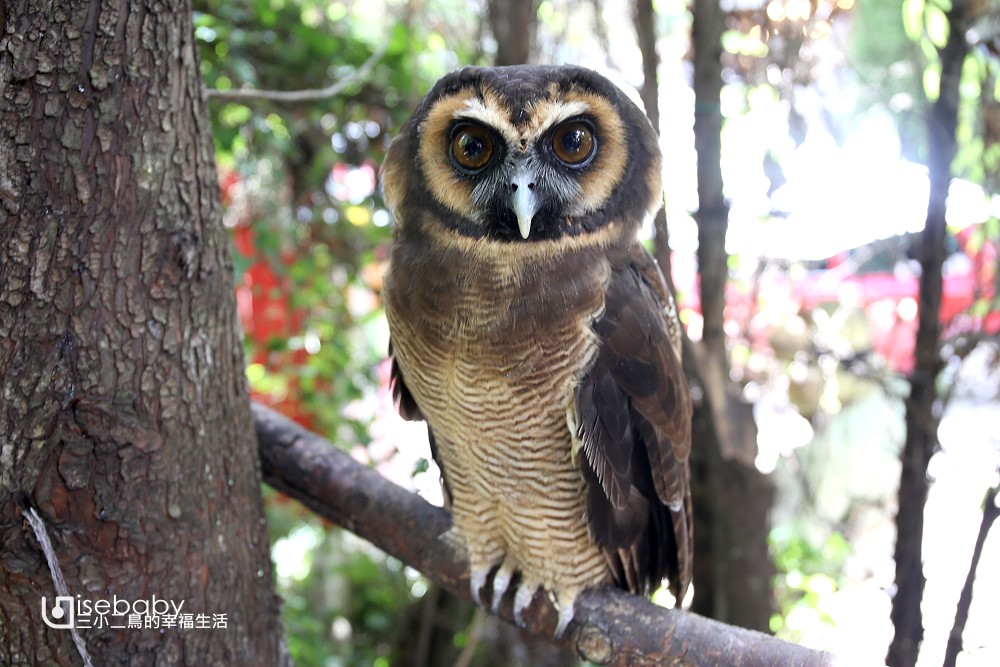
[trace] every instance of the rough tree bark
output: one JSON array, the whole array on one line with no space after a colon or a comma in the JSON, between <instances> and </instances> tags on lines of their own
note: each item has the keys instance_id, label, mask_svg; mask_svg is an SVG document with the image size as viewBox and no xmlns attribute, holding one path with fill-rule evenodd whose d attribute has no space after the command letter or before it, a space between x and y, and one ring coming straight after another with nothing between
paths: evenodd
<instances>
[{"instance_id":1,"label":"rough tree bark","mask_svg":"<svg viewBox=\"0 0 1000 667\"><path fill-rule=\"evenodd\" d=\"M488 16L492 33L497 44L495 66L505 66L523 64L532 62L535 51L535 43L537 32L537 9L534 0L489 0L488 5Z\"/></svg>"},{"instance_id":2,"label":"rough tree bark","mask_svg":"<svg viewBox=\"0 0 1000 667\"><path fill-rule=\"evenodd\" d=\"M276 598L271 589L271 569L235 302L229 244L222 226L212 142L202 96L189 4L182 0L154 3L72 0L57 3L23 0L0 5L0 248L0 665L58 665L95 665L286 665ZM83 647L75 646L68 631L48 628L40 616L40 597L57 594L41 544L24 520L33 512L44 522L69 595L86 601L170 599L192 614L225 614L225 628L114 629L106 627L81 630Z\"/></svg>"},{"instance_id":3,"label":"rough tree bark","mask_svg":"<svg viewBox=\"0 0 1000 667\"><path fill-rule=\"evenodd\" d=\"M321 515L332 520L418 570L458 597L469 600L468 561L444 536L451 524L448 513L382 478L376 471L361 465L329 443L266 407L253 405L265 480L277 489L297 499ZM720 667L739 664L744 667L821 667L835 664L831 655L784 642L766 635L713 621L690 613L655 606L646 599L605 587L584 592L577 600L575 620L561 637L553 638L558 613L539 593L525 614L524 631L536 637L548 638L584 659L599 665L673 665L679 667ZM512 600L506 599L498 614L509 622L513 618Z\"/></svg>"},{"instance_id":4,"label":"rough tree bark","mask_svg":"<svg viewBox=\"0 0 1000 667\"><path fill-rule=\"evenodd\" d=\"M940 416L937 404L936 381L943 365L939 351L941 331L940 310L942 299L942 268L945 257L946 202L951 179L951 165L957 150L956 138L961 72L969 48L966 36L969 21L968 0L954 0L948 13L950 32L946 45L940 52L941 70L939 96L931 105L928 120L928 162L930 189L927 217L921 240L920 264L919 317L914 370L910 379L910 393L905 402L907 431L902 456L895 562L896 591L893 598L891 616L895 631L886 659L888 667L913 667L916 663L923 632L921 605L925 582L922 557L924 512L929 486L927 467L938 442L937 433Z\"/></svg>"},{"instance_id":5,"label":"rough tree bark","mask_svg":"<svg viewBox=\"0 0 1000 667\"><path fill-rule=\"evenodd\" d=\"M692 494L695 499L695 541L694 597L691 609L715 619L766 632L773 609L770 583L774 573L767 546L768 515L773 499L773 484L753 466L756 453L756 428L750 407L731 392L724 328L725 289L728 278L728 257L725 246L729 207L724 197L721 167L721 97L722 82L721 39L726 16L717 0L693 3L692 37L694 65L695 117L694 123L699 207L695 215L698 226L698 260L703 331L701 345L692 346L694 372L688 374L698 379L704 395L694 408L692 457Z\"/></svg>"}]
</instances>

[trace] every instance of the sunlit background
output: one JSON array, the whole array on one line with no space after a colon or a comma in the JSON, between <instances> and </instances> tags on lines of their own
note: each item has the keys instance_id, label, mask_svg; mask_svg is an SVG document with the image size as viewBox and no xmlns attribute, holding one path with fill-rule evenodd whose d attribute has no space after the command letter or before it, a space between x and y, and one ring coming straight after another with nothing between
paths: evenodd
<instances>
[{"instance_id":1,"label":"sunlit background","mask_svg":"<svg viewBox=\"0 0 1000 667\"><path fill-rule=\"evenodd\" d=\"M840 653L850 665L882 663L892 632L889 614L906 374L912 369L919 277L912 236L923 228L929 190L925 138L926 96L938 93L934 51L947 37L941 9L921 1L731 0L724 39L722 169L731 210L727 248L731 256L726 329L734 383L753 406L759 432L756 464L778 487L770 523L777 609L770 626L780 637ZM394 480L440 504L438 480L422 426L398 419L387 391L387 329L378 298L392 225L378 191L378 167L390 140L427 88L441 75L464 64L489 64L495 51L483 3L448 0L333 2L307 0L195 1L205 83L211 88L312 89L349 76L374 53L382 53L369 76L331 100L295 106L215 101L211 106L227 225L233 234L250 383L256 398L280 409ZM978 530L984 492L996 483L1000 458L996 284L1000 210L998 191L1000 79L996 58L970 58L963 73L958 155L948 203L949 243L943 311L949 361L938 388L947 396L925 525L925 640L919 665L940 665ZM299 666L393 665L429 645L425 605L434 588L419 574L270 490L267 496L277 578L291 650ZM696 190L690 16L682 0L654 1L659 59L659 97L667 220L683 322L694 340L702 331L696 289ZM625 89L642 85L641 59L629 4L607 0L582 3L544 0L538 4L538 62L577 63L603 71ZM994 532L985 548L959 666L1000 666L1000 540ZM458 608L437 619L459 653L471 643L469 611ZM484 646L466 664L517 664L519 654L488 644L504 630L489 622Z\"/></svg>"}]
</instances>

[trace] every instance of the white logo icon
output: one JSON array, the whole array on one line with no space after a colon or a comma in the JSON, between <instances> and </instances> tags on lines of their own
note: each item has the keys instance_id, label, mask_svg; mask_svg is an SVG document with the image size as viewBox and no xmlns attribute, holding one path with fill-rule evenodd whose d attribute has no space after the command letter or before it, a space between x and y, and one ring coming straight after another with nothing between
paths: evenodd
<instances>
[{"instance_id":1,"label":"white logo icon","mask_svg":"<svg viewBox=\"0 0 1000 667\"><path fill-rule=\"evenodd\" d=\"M51 613L47 608L47 599L44 595L41 599L41 610L43 621L50 627L56 629L68 629L74 627L74 599L69 596L57 596L51 609Z\"/></svg>"}]
</instances>

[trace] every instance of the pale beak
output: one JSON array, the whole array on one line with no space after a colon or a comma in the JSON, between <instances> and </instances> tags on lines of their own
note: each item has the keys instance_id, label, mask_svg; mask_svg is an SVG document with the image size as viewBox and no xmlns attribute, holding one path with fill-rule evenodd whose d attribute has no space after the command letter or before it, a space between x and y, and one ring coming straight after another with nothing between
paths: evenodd
<instances>
[{"instance_id":1,"label":"pale beak","mask_svg":"<svg viewBox=\"0 0 1000 667\"><path fill-rule=\"evenodd\" d=\"M525 169L520 171L512 180L510 185L512 192L511 204L517 219L518 228L523 239L527 239L529 235L532 219L538 208L538 199L535 193L535 176L529 171Z\"/></svg>"}]
</instances>

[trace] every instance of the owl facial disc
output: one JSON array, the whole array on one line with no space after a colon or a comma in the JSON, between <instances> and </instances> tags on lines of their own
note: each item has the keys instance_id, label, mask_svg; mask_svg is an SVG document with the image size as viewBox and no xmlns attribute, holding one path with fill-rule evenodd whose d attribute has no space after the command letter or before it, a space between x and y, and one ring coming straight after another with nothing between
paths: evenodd
<instances>
[{"instance_id":1,"label":"owl facial disc","mask_svg":"<svg viewBox=\"0 0 1000 667\"><path fill-rule=\"evenodd\" d=\"M534 173L522 166L511 181L511 206L516 216L518 228L522 238L526 240L529 235L532 219L539 206L539 202L535 192L536 180Z\"/></svg>"}]
</instances>

